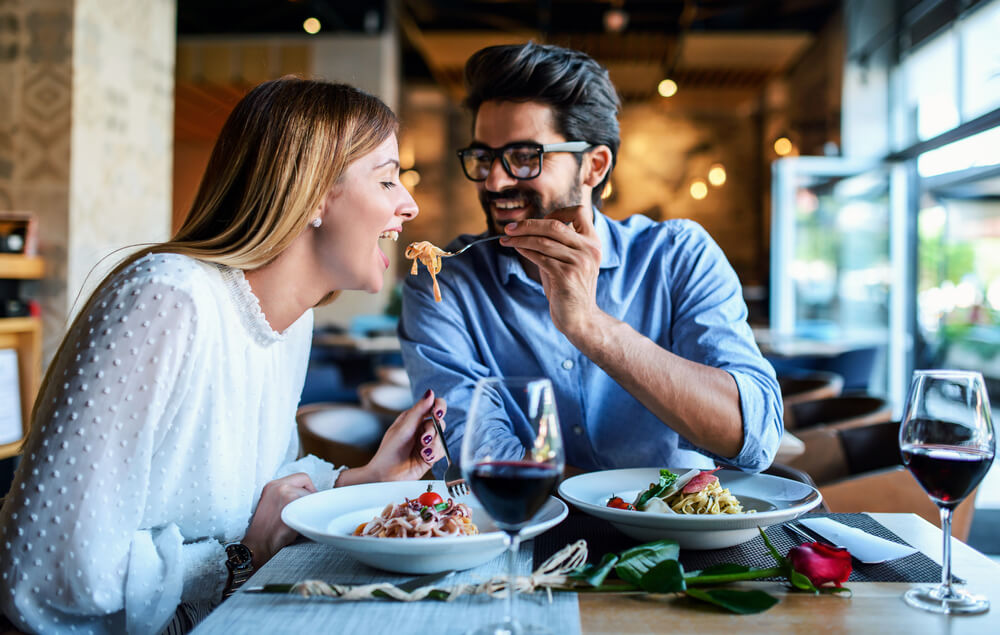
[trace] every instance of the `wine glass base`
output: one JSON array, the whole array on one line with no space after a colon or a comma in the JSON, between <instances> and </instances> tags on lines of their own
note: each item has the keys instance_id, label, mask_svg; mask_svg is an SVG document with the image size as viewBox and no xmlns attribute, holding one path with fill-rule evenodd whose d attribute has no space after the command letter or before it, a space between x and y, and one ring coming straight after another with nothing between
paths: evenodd
<instances>
[{"instance_id":1,"label":"wine glass base","mask_svg":"<svg viewBox=\"0 0 1000 635\"><path fill-rule=\"evenodd\" d=\"M974 614L987 612L990 607L990 603L985 597L971 594L964 590L952 588L950 593L942 586L912 588L903 595L907 604L916 608L932 612L946 614Z\"/></svg>"},{"instance_id":2,"label":"wine glass base","mask_svg":"<svg viewBox=\"0 0 1000 635\"><path fill-rule=\"evenodd\" d=\"M483 626L467 632L466 635L554 635L552 631L542 626L534 624L524 624L516 622L504 622Z\"/></svg>"}]
</instances>

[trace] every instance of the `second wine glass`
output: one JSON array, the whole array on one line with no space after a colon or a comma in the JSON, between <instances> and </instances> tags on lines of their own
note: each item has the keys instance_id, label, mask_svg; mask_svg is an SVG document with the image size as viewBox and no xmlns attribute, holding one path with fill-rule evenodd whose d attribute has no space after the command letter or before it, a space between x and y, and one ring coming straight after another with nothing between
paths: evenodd
<instances>
[{"instance_id":1,"label":"second wine glass","mask_svg":"<svg viewBox=\"0 0 1000 635\"><path fill-rule=\"evenodd\" d=\"M504 622L480 629L477 634L497 634L544 633L547 629L517 621L514 609L517 554L520 541L520 530L528 524L548 499L562 474L565 461L553 386L547 378L528 377L524 378L482 378L476 384L465 425L461 457L462 472L473 493L501 530L505 533L508 552L507 612Z\"/></svg>"},{"instance_id":2,"label":"second wine glass","mask_svg":"<svg viewBox=\"0 0 1000 635\"><path fill-rule=\"evenodd\" d=\"M914 607L938 613L979 613L989 610L989 600L952 587L951 564L951 513L976 487L988 471L995 454L995 441L989 402L982 375L978 372L946 370L915 371L900 431L900 449L904 463L914 477L939 508L943 535L942 582L938 586L913 588L904 595L906 602Z\"/></svg>"}]
</instances>

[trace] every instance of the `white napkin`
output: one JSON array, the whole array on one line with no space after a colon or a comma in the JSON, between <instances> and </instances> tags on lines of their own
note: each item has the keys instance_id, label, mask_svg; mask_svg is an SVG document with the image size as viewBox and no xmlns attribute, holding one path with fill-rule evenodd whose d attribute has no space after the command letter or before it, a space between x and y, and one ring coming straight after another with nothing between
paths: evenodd
<instances>
[{"instance_id":1,"label":"white napkin","mask_svg":"<svg viewBox=\"0 0 1000 635\"><path fill-rule=\"evenodd\" d=\"M800 518L798 522L836 545L847 548L851 555L864 563L879 563L904 557L916 553L917 549L870 534L862 530L844 525L829 518Z\"/></svg>"}]
</instances>

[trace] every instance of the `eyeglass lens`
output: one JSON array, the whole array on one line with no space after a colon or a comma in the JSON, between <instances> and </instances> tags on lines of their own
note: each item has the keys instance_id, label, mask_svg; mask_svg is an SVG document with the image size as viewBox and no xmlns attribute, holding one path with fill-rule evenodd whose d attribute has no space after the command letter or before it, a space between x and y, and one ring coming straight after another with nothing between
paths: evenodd
<instances>
[{"instance_id":1,"label":"eyeglass lens","mask_svg":"<svg viewBox=\"0 0 1000 635\"><path fill-rule=\"evenodd\" d=\"M499 151L500 159L505 171L512 177L518 179L530 179L538 176L541 168L541 149L536 146L508 146ZM497 152L487 148L471 148L464 151L462 155L463 166L468 177L474 180L481 181L487 178L495 156Z\"/></svg>"}]
</instances>

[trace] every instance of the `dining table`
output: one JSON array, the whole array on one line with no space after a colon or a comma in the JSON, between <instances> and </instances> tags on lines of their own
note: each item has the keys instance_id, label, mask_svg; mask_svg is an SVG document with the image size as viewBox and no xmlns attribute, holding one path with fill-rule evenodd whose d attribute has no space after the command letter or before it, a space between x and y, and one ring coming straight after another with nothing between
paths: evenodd
<instances>
[{"instance_id":1,"label":"dining table","mask_svg":"<svg viewBox=\"0 0 1000 635\"><path fill-rule=\"evenodd\" d=\"M734 583L733 588L764 590L779 599L777 604L761 614L738 615L692 601L680 594L553 593L557 601L548 605L544 591L519 600L519 614L546 625L553 633L615 634L664 633L800 634L839 633L893 633L959 635L1000 633L1000 564L953 537L952 541L953 575L963 578L967 589L987 597L993 607L980 615L940 615L909 607L901 596L914 582L848 581L851 594L811 594L792 591L779 580ZM399 602L377 599L359 601L252 593L247 590L263 583L296 582L304 572L327 579L336 578L343 563L334 547L303 540L284 548L248 580L246 587L217 608L194 631L196 635L228 634L255 631L278 624L280 632L353 632L362 623L366 633L400 632L398 625L418 621L412 632L459 634L502 615L504 601L488 597L464 598L451 602L428 600L412 603L421 606L399 607ZM845 515L876 525L919 550L922 559L940 575L942 531L912 512ZM545 538L545 534L523 544L520 563L525 574L530 572L533 543ZM479 570L481 577L503 573L503 557L499 557ZM577 524L591 521L576 514ZM381 574L395 581L401 576ZM381 572L371 570L376 579Z\"/></svg>"}]
</instances>

